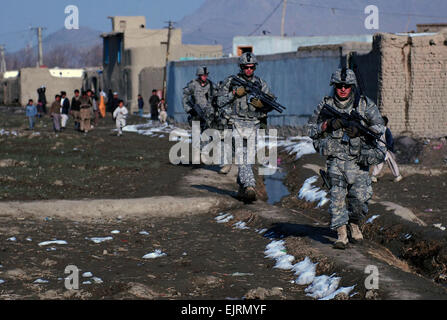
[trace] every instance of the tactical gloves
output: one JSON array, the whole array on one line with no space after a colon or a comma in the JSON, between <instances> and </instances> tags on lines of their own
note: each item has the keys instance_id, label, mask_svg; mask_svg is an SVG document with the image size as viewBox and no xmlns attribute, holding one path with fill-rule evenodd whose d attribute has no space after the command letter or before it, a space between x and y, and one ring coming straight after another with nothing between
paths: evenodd
<instances>
[{"instance_id":1,"label":"tactical gloves","mask_svg":"<svg viewBox=\"0 0 447 320\"><path fill-rule=\"evenodd\" d=\"M256 108L262 108L264 106L261 100L256 98L252 98L254 99L251 99L250 104L254 106Z\"/></svg>"},{"instance_id":2,"label":"tactical gloves","mask_svg":"<svg viewBox=\"0 0 447 320\"><path fill-rule=\"evenodd\" d=\"M350 126L346 128L346 133L350 138L354 138L359 136L359 129L356 127L354 126Z\"/></svg>"},{"instance_id":3,"label":"tactical gloves","mask_svg":"<svg viewBox=\"0 0 447 320\"><path fill-rule=\"evenodd\" d=\"M334 129L334 131L339 129L343 127L344 124L342 120L337 118L336 119L332 119L328 124L333 131Z\"/></svg>"},{"instance_id":4,"label":"tactical gloves","mask_svg":"<svg viewBox=\"0 0 447 320\"><path fill-rule=\"evenodd\" d=\"M241 97L245 95L246 93L246 91L244 87L240 86L241 87L237 87L234 92L235 95L239 97Z\"/></svg>"}]
</instances>

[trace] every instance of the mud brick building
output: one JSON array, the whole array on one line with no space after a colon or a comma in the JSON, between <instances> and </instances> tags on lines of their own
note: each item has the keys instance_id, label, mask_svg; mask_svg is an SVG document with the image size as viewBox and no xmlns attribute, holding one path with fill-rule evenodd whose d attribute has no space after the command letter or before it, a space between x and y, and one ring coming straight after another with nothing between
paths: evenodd
<instances>
[{"instance_id":1,"label":"mud brick building","mask_svg":"<svg viewBox=\"0 0 447 320\"><path fill-rule=\"evenodd\" d=\"M391 34L381 33L374 35L372 51L365 55L350 54L347 59L350 66L360 66L362 76L368 86L377 87L377 94L376 101L383 114L390 119L389 127L396 134L402 134L420 137L440 137L447 136L447 29L438 33L404 34Z\"/></svg>"}]
</instances>

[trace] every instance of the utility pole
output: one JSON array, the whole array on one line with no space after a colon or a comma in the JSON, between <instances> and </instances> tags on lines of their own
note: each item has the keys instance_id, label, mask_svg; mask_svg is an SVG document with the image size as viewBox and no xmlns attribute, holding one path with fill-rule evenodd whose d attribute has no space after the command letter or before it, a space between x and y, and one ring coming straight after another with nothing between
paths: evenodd
<instances>
[{"instance_id":1,"label":"utility pole","mask_svg":"<svg viewBox=\"0 0 447 320\"><path fill-rule=\"evenodd\" d=\"M5 58L4 45L0 45L0 73L5 73L6 71L6 63Z\"/></svg>"},{"instance_id":2,"label":"utility pole","mask_svg":"<svg viewBox=\"0 0 447 320\"><path fill-rule=\"evenodd\" d=\"M47 29L42 27L41 27L37 27L35 28L31 28L37 30L38 46L38 59L37 66L40 67L43 65L43 58L42 39L42 30Z\"/></svg>"},{"instance_id":3,"label":"utility pole","mask_svg":"<svg viewBox=\"0 0 447 320\"><path fill-rule=\"evenodd\" d=\"M282 18L281 21L281 37L284 37L285 33L284 34L285 17L286 12L287 0L283 0Z\"/></svg>"},{"instance_id":4,"label":"utility pole","mask_svg":"<svg viewBox=\"0 0 447 320\"><path fill-rule=\"evenodd\" d=\"M169 58L170 49L170 45L171 31L173 28L174 22L172 21L168 21L168 29L167 42L161 42L161 44L166 44L167 47L166 54L165 66L163 80L163 99L166 99L167 79L167 70Z\"/></svg>"}]
</instances>

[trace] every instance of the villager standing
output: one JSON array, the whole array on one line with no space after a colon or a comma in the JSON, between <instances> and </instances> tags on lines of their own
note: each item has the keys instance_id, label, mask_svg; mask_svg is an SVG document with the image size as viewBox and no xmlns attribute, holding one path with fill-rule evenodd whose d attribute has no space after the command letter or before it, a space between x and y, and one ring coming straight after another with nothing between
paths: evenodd
<instances>
[{"instance_id":1,"label":"villager standing","mask_svg":"<svg viewBox=\"0 0 447 320\"><path fill-rule=\"evenodd\" d=\"M138 96L138 102L139 116L141 117L143 116L144 100L141 95L140 93Z\"/></svg>"},{"instance_id":2,"label":"villager standing","mask_svg":"<svg viewBox=\"0 0 447 320\"><path fill-rule=\"evenodd\" d=\"M37 109L32 99L29 99L28 103L25 109L26 113L26 117L28 118L29 124L29 129L32 130L34 129L35 119L35 118L37 114Z\"/></svg>"},{"instance_id":3,"label":"villager standing","mask_svg":"<svg viewBox=\"0 0 447 320\"><path fill-rule=\"evenodd\" d=\"M55 99L55 100L52 104L50 110L50 117L52 118L53 122L53 127L54 131L57 135L61 130L60 124L61 122L61 103L60 105L61 96L56 94Z\"/></svg>"},{"instance_id":4,"label":"villager standing","mask_svg":"<svg viewBox=\"0 0 447 320\"><path fill-rule=\"evenodd\" d=\"M65 91L61 91L61 107L62 105L61 112L61 130L65 130L66 129L66 125L69 118L68 113L69 115L70 106L70 102L68 98L66 97L66 93Z\"/></svg>"},{"instance_id":5,"label":"villager standing","mask_svg":"<svg viewBox=\"0 0 447 320\"><path fill-rule=\"evenodd\" d=\"M91 99L88 95L86 91L83 91L80 99L80 130L86 134L88 133L88 132L91 128L92 103Z\"/></svg>"},{"instance_id":6,"label":"villager standing","mask_svg":"<svg viewBox=\"0 0 447 320\"><path fill-rule=\"evenodd\" d=\"M80 93L78 89L77 89L75 90L74 91L74 96L72 99L71 103L71 107L70 112L73 117L74 123L74 129L78 131L80 130L80 108L81 104L80 99Z\"/></svg>"},{"instance_id":7,"label":"villager standing","mask_svg":"<svg viewBox=\"0 0 447 320\"><path fill-rule=\"evenodd\" d=\"M149 102L151 109L151 120L158 120L158 105L160 101L160 99L157 94L157 90L153 89L152 92L152 94L149 100Z\"/></svg>"},{"instance_id":8,"label":"villager standing","mask_svg":"<svg viewBox=\"0 0 447 320\"><path fill-rule=\"evenodd\" d=\"M368 202L371 198L373 193L369 171L369 166L383 162L386 150L384 145L379 143L373 144L362 134L357 124L352 121L346 121L338 116L326 119L320 115L326 104L341 114L350 114L354 111L358 112L365 120L360 124L380 135L384 133L385 129L382 117L378 108L372 100L358 93L356 75L351 69L342 68L333 73L329 84L334 86L334 94L323 98L307 124L307 134L312 138L315 149L322 155L327 157L327 171L330 187L330 197L331 203L329 209L331 217L331 229L337 231L338 238L334 244L334 248L345 249L349 242L348 231L350 231L352 243L363 241L363 236L360 229L361 224L368 211Z\"/></svg>"}]
</instances>

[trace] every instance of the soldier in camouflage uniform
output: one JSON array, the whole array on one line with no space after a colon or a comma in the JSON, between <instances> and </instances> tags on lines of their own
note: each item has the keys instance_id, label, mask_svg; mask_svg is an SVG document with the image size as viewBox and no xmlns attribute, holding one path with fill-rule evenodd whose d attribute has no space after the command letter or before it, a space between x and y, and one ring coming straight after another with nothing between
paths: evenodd
<instances>
[{"instance_id":1,"label":"soldier in camouflage uniform","mask_svg":"<svg viewBox=\"0 0 447 320\"><path fill-rule=\"evenodd\" d=\"M355 74L351 69L343 68L336 71L331 78L330 85L334 85L334 95L324 97L311 118L307 126L307 133L313 140L315 149L322 155L327 157L327 167L330 184L330 198L331 202L329 210L331 217L331 229L336 230L338 237L333 248L345 249L349 241L347 225L349 225L352 242L361 242L363 238L359 226L368 210L368 201L372 196L371 179L369 173L369 166L383 161L386 150L383 144L372 146L366 143L365 138L360 135L358 128L339 119L324 120L319 116L323 106L327 104L342 113L349 113L355 108L367 121L363 125L376 132L382 134L385 130L383 119L378 108L373 101L366 97L357 93L357 82Z\"/></svg>"},{"instance_id":2,"label":"soldier in camouflage uniform","mask_svg":"<svg viewBox=\"0 0 447 320\"><path fill-rule=\"evenodd\" d=\"M188 120L191 126L193 121L200 121L201 131L211 127L214 120L214 108L212 105L212 101L215 94L215 90L214 85L211 80L208 79L209 72L205 66L198 67L196 72L197 78L189 82L183 90L183 106L185 111L188 115ZM205 118L201 118L198 113L192 108L196 104L202 111Z\"/></svg>"},{"instance_id":3,"label":"soldier in camouflage uniform","mask_svg":"<svg viewBox=\"0 0 447 320\"><path fill-rule=\"evenodd\" d=\"M247 130L253 134L256 142L256 131L260 128L261 124L266 122L267 112L262 102L248 93L244 87L234 87L231 82L233 77L237 77L245 81L249 81L258 84L267 95L271 93L265 81L254 75L257 64L256 56L249 52L245 52L239 59L240 72L236 75L230 76L224 80L223 84L218 96L217 102L221 116L228 124L229 127L233 128L233 135L239 135L243 137L244 145L242 155L235 154L236 157L242 156L243 163L238 165L238 177L239 191L238 196L246 202L251 202L256 200L256 193L255 189L256 183L251 164L247 163L248 153L245 145L247 136L245 136L240 132Z\"/></svg>"}]
</instances>

